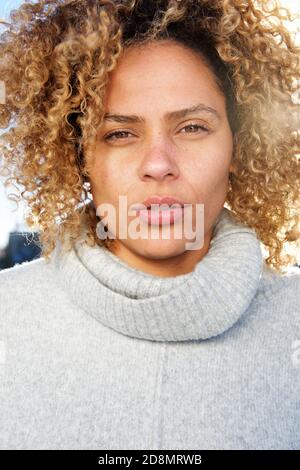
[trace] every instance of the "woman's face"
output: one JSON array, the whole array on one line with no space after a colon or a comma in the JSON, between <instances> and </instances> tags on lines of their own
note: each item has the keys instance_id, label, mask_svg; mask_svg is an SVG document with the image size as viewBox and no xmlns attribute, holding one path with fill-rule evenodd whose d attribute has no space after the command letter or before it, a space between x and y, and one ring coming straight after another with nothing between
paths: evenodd
<instances>
[{"instance_id":1,"label":"woman's face","mask_svg":"<svg viewBox=\"0 0 300 470\"><path fill-rule=\"evenodd\" d=\"M140 47L134 46L125 50L110 78L104 103L106 115L137 116L141 119L107 117L99 129L90 179L93 198L96 209L101 203L110 203L115 209L117 218L114 252L130 264L146 271L161 274L164 266L168 266L166 273L171 271L170 266L174 267L176 273L190 272L197 261L207 252L214 222L222 210L227 193L233 146L232 133L227 119L225 98L216 85L213 74L196 53L169 39ZM128 210L132 204L141 203L151 195L176 197L186 204L192 204L193 229L196 228L196 203L204 206L203 246L196 250L188 250L185 244L192 241L182 233L181 239L174 236L176 221L170 225L170 236L166 239L151 237L150 226L146 221L139 221L150 230L148 238L119 237L121 224L119 224L119 196L126 196ZM173 112L198 106L199 110L185 115L168 115ZM127 216L127 227L137 218L137 214ZM155 226L161 234L162 226ZM204 108L211 108L210 112Z\"/></svg>"}]
</instances>

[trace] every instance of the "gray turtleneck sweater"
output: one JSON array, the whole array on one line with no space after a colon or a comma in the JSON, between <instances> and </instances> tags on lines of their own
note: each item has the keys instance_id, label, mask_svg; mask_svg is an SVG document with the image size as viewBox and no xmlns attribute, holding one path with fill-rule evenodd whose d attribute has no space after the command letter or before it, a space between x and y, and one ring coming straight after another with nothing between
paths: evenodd
<instances>
[{"instance_id":1,"label":"gray turtleneck sweater","mask_svg":"<svg viewBox=\"0 0 300 470\"><path fill-rule=\"evenodd\" d=\"M253 230L236 222L225 207L216 223L208 252L191 273L167 278L153 276L132 268L106 249L98 246L90 247L81 238L73 250L63 254L58 243L49 263L42 258L0 272L0 449L169 449L300 449L300 277L296 272L280 275L270 270L264 262L260 243Z\"/></svg>"}]
</instances>

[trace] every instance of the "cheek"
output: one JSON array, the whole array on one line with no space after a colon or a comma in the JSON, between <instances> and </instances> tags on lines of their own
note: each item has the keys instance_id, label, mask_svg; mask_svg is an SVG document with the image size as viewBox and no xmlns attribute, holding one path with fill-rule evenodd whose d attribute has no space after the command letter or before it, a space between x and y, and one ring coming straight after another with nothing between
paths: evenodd
<instances>
[{"instance_id":1,"label":"cheek","mask_svg":"<svg viewBox=\"0 0 300 470\"><path fill-rule=\"evenodd\" d=\"M197 148L191 149L191 164L188 171L189 171L190 175L199 178L204 181L207 179L211 181L221 179L228 173L232 159L233 145L231 134L225 130L207 139Z\"/></svg>"},{"instance_id":2,"label":"cheek","mask_svg":"<svg viewBox=\"0 0 300 470\"><path fill-rule=\"evenodd\" d=\"M114 162L103 161L101 165L97 164L91 172L91 183L93 198L98 205L102 202L110 202L115 204L118 200L119 195L126 195L132 181L132 175L130 175L130 169L120 167Z\"/></svg>"},{"instance_id":3,"label":"cheek","mask_svg":"<svg viewBox=\"0 0 300 470\"><path fill-rule=\"evenodd\" d=\"M218 153L208 153L204 156L202 156L195 161L193 165L189 170L189 176L195 181L200 181L206 187L219 183L222 181L227 179L231 160L230 156Z\"/></svg>"}]
</instances>

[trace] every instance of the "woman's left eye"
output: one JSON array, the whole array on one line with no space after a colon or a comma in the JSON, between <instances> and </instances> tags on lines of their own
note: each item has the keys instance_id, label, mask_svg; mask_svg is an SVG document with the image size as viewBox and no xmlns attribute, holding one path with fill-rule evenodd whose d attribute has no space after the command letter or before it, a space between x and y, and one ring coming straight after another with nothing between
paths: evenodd
<instances>
[{"instance_id":1,"label":"woman's left eye","mask_svg":"<svg viewBox=\"0 0 300 470\"><path fill-rule=\"evenodd\" d=\"M198 124L190 124L186 126L181 129L194 128L195 128L199 130L200 129L207 132L210 130L204 126L202 126ZM195 133L197 132L193 132L191 133Z\"/></svg>"}]
</instances>

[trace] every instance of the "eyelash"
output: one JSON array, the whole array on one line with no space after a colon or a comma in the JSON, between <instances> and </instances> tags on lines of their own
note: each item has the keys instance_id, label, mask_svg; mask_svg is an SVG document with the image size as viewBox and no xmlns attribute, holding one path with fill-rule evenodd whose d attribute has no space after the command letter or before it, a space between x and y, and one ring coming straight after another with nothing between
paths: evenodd
<instances>
[{"instance_id":1,"label":"eyelash","mask_svg":"<svg viewBox=\"0 0 300 470\"><path fill-rule=\"evenodd\" d=\"M104 137L104 140L108 140L107 141L111 140L111 138L121 133L131 134L129 131L115 131L111 133L110 133ZM198 124L190 124L186 126L181 129L185 129L189 127L195 127L202 130L206 132L209 132L209 129L204 126L202 126ZM122 138L120 139L116 138L116 140L123 140Z\"/></svg>"}]
</instances>

